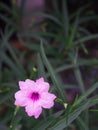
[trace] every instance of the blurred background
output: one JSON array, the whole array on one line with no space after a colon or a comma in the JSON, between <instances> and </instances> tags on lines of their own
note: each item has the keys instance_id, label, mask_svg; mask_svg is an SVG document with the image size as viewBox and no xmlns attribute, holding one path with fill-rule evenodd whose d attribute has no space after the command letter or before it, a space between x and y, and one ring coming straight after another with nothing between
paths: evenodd
<instances>
[{"instance_id":1,"label":"blurred background","mask_svg":"<svg viewBox=\"0 0 98 130\"><path fill-rule=\"evenodd\" d=\"M59 97L59 92L54 88L55 84L53 80L52 70L48 67L49 63L52 67L54 72L53 74L56 75L57 80L62 89L66 98L68 103L71 104L73 103L77 95L80 95L90 88L90 87L94 82L98 81L98 18L98 0L81 0L83 1L75 0L0 0L0 130L7 130L9 125L15 108L14 103L14 94L18 89L18 80L24 80L30 78L34 80L42 76L51 84L51 91L54 91ZM21 116L19 113L17 117L15 123L17 130L29 130L33 129L33 125L39 123L32 118L27 117L24 110L20 110ZM90 112L89 117L90 130L98 130L98 113ZM79 123L74 122L67 130L81 130ZM56 102L54 109L56 111L62 110L65 108L61 105ZM39 121L49 113L46 110L46 115L43 113L42 117L40 117ZM98 95L98 90L91 95ZM43 43L44 48L41 48L41 43ZM98 104L92 108L98 108Z\"/></svg>"}]
</instances>

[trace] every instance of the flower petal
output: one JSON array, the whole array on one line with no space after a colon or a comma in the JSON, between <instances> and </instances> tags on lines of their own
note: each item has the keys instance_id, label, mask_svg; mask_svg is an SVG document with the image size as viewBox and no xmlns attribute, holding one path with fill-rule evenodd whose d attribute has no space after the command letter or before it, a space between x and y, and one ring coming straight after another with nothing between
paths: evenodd
<instances>
[{"instance_id":1,"label":"flower petal","mask_svg":"<svg viewBox=\"0 0 98 130\"><path fill-rule=\"evenodd\" d=\"M19 81L19 88L22 89L20 90L25 89L25 82L23 81Z\"/></svg>"},{"instance_id":2,"label":"flower petal","mask_svg":"<svg viewBox=\"0 0 98 130\"><path fill-rule=\"evenodd\" d=\"M50 87L49 83L48 82L44 82L44 80L45 79L41 78L37 80L36 81L36 90L40 92L48 92Z\"/></svg>"},{"instance_id":3,"label":"flower petal","mask_svg":"<svg viewBox=\"0 0 98 130\"><path fill-rule=\"evenodd\" d=\"M54 99L57 97L53 94L49 93L44 93L41 95L40 104L43 108L49 108L53 107L54 103Z\"/></svg>"},{"instance_id":4,"label":"flower petal","mask_svg":"<svg viewBox=\"0 0 98 130\"><path fill-rule=\"evenodd\" d=\"M26 95L20 90L21 91L16 92L15 95L15 99L16 99L14 104L17 106L26 106L28 101L28 99Z\"/></svg>"},{"instance_id":5,"label":"flower petal","mask_svg":"<svg viewBox=\"0 0 98 130\"><path fill-rule=\"evenodd\" d=\"M27 111L28 116L33 116L37 119L40 115L42 111L41 105L40 107L37 103L38 102L33 102L29 104L25 107L26 113Z\"/></svg>"},{"instance_id":6,"label":"flower petal","mask_svg":"<svg viewBox=\"0 0 98 130\"><path fill-rule=\"evenodd\" d=\"M43 82L44 82L44 78L42 77L38 79L35 81L40 83Z\"/></svg>"},{"instance_id":7,"label":"flower petal","mask_svg":"<svg viewBox=\"0 0 98 130\"><path fill-rule=\"evenodd\" d=\"M29 79L24 80L26 81L19 81L19 86L21 90L31 89L32 90L34 88L35 84L35 82Z\"/></svg>"}]
</instances>

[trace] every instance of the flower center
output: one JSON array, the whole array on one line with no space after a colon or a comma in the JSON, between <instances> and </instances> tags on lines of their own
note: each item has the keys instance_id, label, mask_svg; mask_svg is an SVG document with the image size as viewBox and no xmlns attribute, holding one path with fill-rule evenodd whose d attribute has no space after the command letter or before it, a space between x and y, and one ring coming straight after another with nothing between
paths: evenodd
<instances>
[{"instance_id":1,"label":"flower center","mask_svg":"<svg viewBox=\"0 0 98 130\"><path fill-rule=\"evenodd\" d=\"M37 101L38 100L40 96L38 92L33 92L31 96L31 99L35 101Z\"/></svg>"}]
</instances>

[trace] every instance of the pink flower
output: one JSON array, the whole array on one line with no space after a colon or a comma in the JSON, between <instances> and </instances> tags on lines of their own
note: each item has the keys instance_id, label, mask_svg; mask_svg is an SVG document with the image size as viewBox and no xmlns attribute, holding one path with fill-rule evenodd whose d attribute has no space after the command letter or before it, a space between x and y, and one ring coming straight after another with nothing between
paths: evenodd
<instances>
[{"instance_id":1,"label":"pink flower","mask_svg":"<svg viewBox=\"0 0 98 130\"><path fill-rule=\"evenodd\" d=\"M52 107L53 107L54 103L54 99L57 97L55 95L48 92L50 87L49 83L45 82L44 79L45 78L39 78L38 81L37 79L35 83L33 80L27 79L24 81L19 81L19 85L20 89L19 91L15 93L15 99L16 99L14 104L17 106L25 107L25 111L27 112L28 116L35 116L33 117L38 118L42 112L42 108L46 108L48 109Z\"/></svg>"}]
</instances>

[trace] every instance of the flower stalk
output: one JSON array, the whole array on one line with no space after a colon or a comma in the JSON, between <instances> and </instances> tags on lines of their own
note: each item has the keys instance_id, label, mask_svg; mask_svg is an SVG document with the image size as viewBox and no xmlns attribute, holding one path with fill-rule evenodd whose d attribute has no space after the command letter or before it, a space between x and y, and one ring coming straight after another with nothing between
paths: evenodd
<instances>
[{"instance_id":1,"label":"flower stalk","mask_svg":"<svg viewBox=\"0 0 98 130\"><path fill-rule=\"evenodd\" d=\"M9 130L15 130L14 121L17 114L17 112L18 112L20 107L18 106L16 106L15 109L12 120L10 124Z\"/></svg>"}]
</instances>

